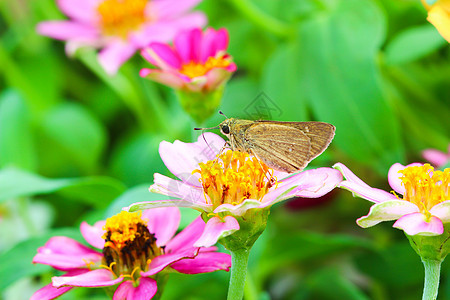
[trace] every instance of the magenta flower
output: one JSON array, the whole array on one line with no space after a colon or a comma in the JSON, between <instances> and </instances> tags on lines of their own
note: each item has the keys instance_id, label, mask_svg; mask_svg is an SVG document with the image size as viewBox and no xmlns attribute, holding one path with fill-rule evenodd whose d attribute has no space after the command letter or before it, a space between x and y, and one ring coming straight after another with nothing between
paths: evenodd
<instances>
[{"instance_id":1,"label":"magenta flower","mask_svg":"<svg viewBox=\"0 0 450 300\"><path fill-rule=\"evenodd\" d=\"M152 1L144 0L57 0L58 5L62 12L68 16L71 20L59 21L48 21L39 23L37 29L40 34L61 40L67 41L66 50L68 54L72 54L78 48L82 46L90 46L102 49L99 54L99 62L108 74L115 74L119 67L137 51L155 41L164 42L172 40L178 31L206 25L206 16L200 12L188 12L202 0L156 0Z\"/></svg>"},{"instance_id":2,"label":"magenta flower","mask_svg":"<svg viewBox=\"0 0 450 300\"><path fill-rule=\"evenodd\" d=\"M65 293L74 287L111 287L117 285L113 299L151 299L157 291L157 283L167 276L169 272L178 272L188 274L195 274L229 269L231 262L229 254L216 252L216 247L202 248L194 247L193 244L203 232L205 225L201 219L197 218L179 234L175 236L180 219L180 211L176 208L159 208L141 213L134 213L122 212L104 221L99 221L93 227L84 222L80 226L82 235L90 245L101 250L101 252L92 249L72 239L63 236L53 237L42 247L38 249L38 254L33 258L33 263L47 264L59 270L68 271L64 275L52 278L52 283L40 289L33 295L31 299L53 299Z\"/></svg>"},{"instance_id":3,"label":"magenta flower","mask_svg":"<svg viewBox=\"0 0 450 300\"><path fill-rule=\"evenodd\" d=\"M447 153L434 149L427 149L422 152L423 157L428 161L435 166L439 168L445 165L450 162L450 146L449 144Z\"/></svg>"},{"instance_id":4,"label":"magenta flower","mask_svg":"<svg viewBox=\"0 0 450 300\"><path fill-rule=\"evenodd\" d=\"M232 62L232 58L226 52L228 45L228 32L224 29L215 30L209 27L203 33L199 27L191 30L179 33L174 40L174 46L157 42L151 43L149 47L141 51L144 58L157 67L157 69L142 69L139 75L172 87L179 90L186 90L196 92L207 92L215 90L226 82L236 69L236 65Z\"/></svg>"},{"instance_id":5,"label":"magenta flower","mask_svg":"<svg viewBox=\"0 0 450 300\"><path fill-rule=\"evenodd\" d=\"M320 197L335 188L343 180L340 172L331 168L321 168L305 171L295 174L287 174L269 169L264 163L245 153L229 150L219 151L225 143L223 139L214 133L204 133L195 143L185 143L178 141L171 143L162 141L159 148L160 155L167 168L181 180L175 180L157 173L154 176L154 184L150 187L150 191L160 193L176 199L136 203L127 208L130 211L154 207L169 206L180 206L191 207L201 212L203 219L207 221L205 229L202 235L194 245L207 247L216 243L219 239L238 232L242 225L241 221L250 222L254 226L258 227L258 222L264 223L264 230L269 208L277 203L296 196L312 198Z\"/></svg>"},{"instance_id":6,"label":"magenta flower","mask_svg":"<svg viewBox=\"0 0 450 300\"><path fill-rule=\"evenodd\" d=\"M353 194L373 202L374 204L371 208L369 214L358 219L357 224L364 228L373 226L383 221L398 220L394 223L393 227L401 229L410 236L417 235L430 236L441 235L444 231L443 223L450 223L450 168L443 171L436 171L428 164L423 165L419 163L415 163L405 166L398 163L391 166L388 175L388 181L395 193L390 193L376 188L372 188L366 184L349 170L345 165L338 163L334 167L340 170L346 180L342 182L339 186L352 192ZM403 195L402 198L397 195Z\"/></svg>"}]
</instances>

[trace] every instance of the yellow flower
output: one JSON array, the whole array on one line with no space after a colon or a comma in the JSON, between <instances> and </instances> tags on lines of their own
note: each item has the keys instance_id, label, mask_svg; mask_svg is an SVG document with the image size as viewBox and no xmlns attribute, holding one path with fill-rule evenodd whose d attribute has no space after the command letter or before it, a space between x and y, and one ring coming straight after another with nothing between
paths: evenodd
<instances>
[{"instance_id":1,"label":"yellow flower","mask_svg":"<svg viewBox=\"0 0 450 300\"><path fill-rule=\"evenodd\" d=\"M434 25L441 35L450 43L450 0L439 0L435 2L435 3L431 5L427 4L426 0L422 0L423 4L428 11L428 15L427 20Z\"/></svg>"}]
</instances>

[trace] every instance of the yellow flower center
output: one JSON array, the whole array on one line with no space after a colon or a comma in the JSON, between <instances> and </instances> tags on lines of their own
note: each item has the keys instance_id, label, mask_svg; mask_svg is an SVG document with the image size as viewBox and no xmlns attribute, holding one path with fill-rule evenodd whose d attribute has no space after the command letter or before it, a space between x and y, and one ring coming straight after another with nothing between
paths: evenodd
<instances>
[{"instance_id":1,"label":"yellow flower center","mask_svg":"<svg viewBox=\"0 0 450 300\"><path fill-rule=\"evenodd\" d=\"M194 170L194 173L200 173L201 176L200 181L202 184L206 199L208 203L213 204L214 208L222 204L230 204L237 205L241 203L246 199L250 199L261 200L271 187L276 184L276 180L273 175L273 170L268 167L262 162L255 157L251 157L246 153L228 150L220 155L214 160L199 164L200 169Z\"/></svg>"},{"instance_id":2,"label":"yellow flower center","mask_svg":"<svg viewBox=\"0 0 450 300\"><path fill-rule=\"evenodd\" d=\"M214 68L225 68L230 65L230 61L223 57L223 56L221 57L209 57L205 63L203 64L195 62L192 61L188 63L183 65L180 71L180 73L181 73L189 77L189 78L193 78L205 75L207 72Z\"/></svg>"},{"instance_id":3,"label":"yellow flower center","mask_svg":"<svg viewBox=\"0 0 450 300\"><path fill-rule=\"evenodd\" d=\"M103 229L106 231L103 237L105 240L103 251L103 267L109 269L117 276L123 275L134 280L140 277L138 270L146 271L149 263L153 258L164 253L163 249L157 246L155 235L149 232L145 222L141 217L141 212L131 213L123 211L122 212L106 220L106 223Z\"/></svg>"},{"instance_id":4,"label":"yellow flower center","mask_svg":"<svg viewBox=\"0 0 450 300\"><path fill-rule=\"evenodd\" d=\"M148 1L146 0L105 0L96 8L100 16L100 21L103 32L105 35L114 36L119 36L126 39L128 33L139 28L146 20L145 11Z\"/></svg>"},{"instance_id":5,"label":"yellow flower center","mask_svg":"<svg viewBox=\"0 0 450 300\"><path fill-rule=\"evenodd\" d=\"M422 212L426 213L435 205L447 200L450 200L449 190L450 180L450 168L448 168L443 171L435 170L429 163L422 166L414 166L408 167L398 172L403 174L403 176L399 178L402 180L402 184L405 188L405 193L403 199L415 204L420 208Z\"/></svg>"}]
</instances>

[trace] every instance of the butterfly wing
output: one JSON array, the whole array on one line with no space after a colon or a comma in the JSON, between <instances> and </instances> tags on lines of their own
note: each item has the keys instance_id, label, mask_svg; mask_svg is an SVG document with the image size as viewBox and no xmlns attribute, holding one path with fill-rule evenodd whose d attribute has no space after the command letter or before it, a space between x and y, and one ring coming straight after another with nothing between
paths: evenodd
<instances>
[{"instance_id":1,"label":"butterfly wing","mask_svg":"<svg viewBox=\"0 0 450 300\"><path fill-rule=\"evenodd\" d=\"M301 170L309 163L311 150L311 139L300 129L282 124L278 124L263 122L256 122L245 131L245 138L247 142L247 151L253 154L263 161L269 167L282 171L290 173Z\"/></svg>"},{"instance_id":2,"label":"butterfly wing","mask_svg":"<svg viewBox=\"0 0 450 300\"><path fill-rule=\"evenodd\" d=\"M309 156L310 157L310 161L321 154L329 145L334 137L335 133L335 127L331 124L323 122L292 122L270 121L260 121L257 123L265 123L276 124L296 128L302 131L306 136L310 138L311 144L311 148Z\"/></svg>"}]
</instances>

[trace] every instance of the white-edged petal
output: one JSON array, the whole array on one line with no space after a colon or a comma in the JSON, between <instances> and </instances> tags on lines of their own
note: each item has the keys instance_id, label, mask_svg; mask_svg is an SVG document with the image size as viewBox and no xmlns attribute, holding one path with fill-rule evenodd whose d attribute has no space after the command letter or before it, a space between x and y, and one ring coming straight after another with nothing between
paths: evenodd
<instances>
[{"instance_id":1,"label":"white-edged petal","mask_svg":"<svg viewBox=\"0 0 450 300\"><path fill-rule=\"evenodd\" d=\"M251 199L247 199L241 203L237 205L227 204L223 204L217 207L214 211L214 213L226 212L230 212L232 214L236 216L241 216L245 214L249 209L258 208L262 206L262 203L259 201Z\"/></svg>"},{"instance_id":2,"label":"white-edged petal","mask_svg":"<svg viewBox=\"0 0 450 300\"><path fill-rule=\"evenodd\" d=\"M203 191L201 187L196 187L179 180L175 180L169 177L162 175L158 173L154 173L154 184L149 188L150 192L162 194L171 197L187 201L194 203L205 204L206 202L205 197Z\"/></svg>"},{"instance_id":3,"label":"white-edged petal","mask_svg":"<svg viewBox=\"0 0 450 300\"><path fill-rule=\"evenodd\" d=\"M179 200L174 199L172 200L146 201L142 202L138 202L134 203L127 207L122 208L122 210L132 212L143 210L156 208L163 207L189 207L201 211L212 212L212 205L204 204L195 204L189 201Z\"/></svg>"},{"instance_id":4,"label":"white-edged petal","mask_svg":"<svg viewBox=\"0 0 450 300\"><path fill-rule=\"evenodd\" d=\"M448 201L445 201L436 205L429 210L430 214L439 218L443 223L447 223L450 222L450 200L446 200Z\"/></svg>"},{"instance_id":5,"label":"white-edged petal","mask_svg":"<svg viewBox=\"0 0 450 300\"><path fill-rule=\"evenodd\" d=\"M357 222L358 225L364 228L370 227L384 221L389 221L396 220L405 215L417 212L419 212L419 208L414 204L410 202L402 200L392 200L374 204L370 209L369 214L358 219Z\"/></svg>"}]
</instances>

